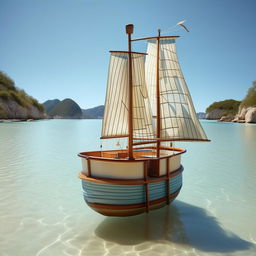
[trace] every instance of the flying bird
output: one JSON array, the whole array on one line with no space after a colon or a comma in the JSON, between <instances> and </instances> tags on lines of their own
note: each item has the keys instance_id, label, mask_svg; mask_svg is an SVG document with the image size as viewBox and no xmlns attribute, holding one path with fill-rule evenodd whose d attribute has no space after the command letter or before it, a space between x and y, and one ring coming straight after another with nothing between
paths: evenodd
<instances>
[{"instance_id":1,"label":"flying bird","mask_svg":"<svg viewBox=\"0 0 256 256\"><path fill-rule=\"evenodd\" d=\"M176 24L180 26L184 29L185 29L186 32L190 32L189 31L184 24L185 22L185 20L179 22Z\"/></svg>"}]
</instances>

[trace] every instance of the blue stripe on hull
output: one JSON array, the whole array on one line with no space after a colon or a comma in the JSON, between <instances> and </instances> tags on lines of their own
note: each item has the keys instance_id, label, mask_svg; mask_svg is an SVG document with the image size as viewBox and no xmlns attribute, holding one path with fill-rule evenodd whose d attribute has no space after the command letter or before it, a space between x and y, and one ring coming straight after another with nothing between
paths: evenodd
<instances>
[{"instance_id":1,"label":"blue stripe on hull","mask_svg":"<svg viewBox=\"0 0 256 256\"><path fill-rule=\"evenodd\" d=\"M82 184L83 190L84 200L91 203L95 203L117 205L125 205L134 204L145 203L146 199L145 194L145 185L122 185L108 184L98 183L82 180ZM160 182L150 183L148 187L149 189L149 201L156 200L162 198L166 196L166 179ZM182 184L182 172L180 174L170 179L170 194L177 192L181 188Z\"/></svg>"}]
</instances>

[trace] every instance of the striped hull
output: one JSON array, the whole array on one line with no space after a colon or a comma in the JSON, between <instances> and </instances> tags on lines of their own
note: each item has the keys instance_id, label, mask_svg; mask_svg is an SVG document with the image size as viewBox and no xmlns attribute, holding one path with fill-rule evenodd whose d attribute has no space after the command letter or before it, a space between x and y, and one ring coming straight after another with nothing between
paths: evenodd
<instances>
[{"instance_id":1,"label":"striped hull","mask_svg":"<svg viewBox=\"0 0 256 256\"><path fill-rule=\"evenodd\" d=\"M152 179L147 183L148 189L148 203L146 197L146 185L142 180L141 184L117 184L102 182L98 179L82 179L83 194L85 202L93 209L101 214L108 216L127 216L139 214L144 212L162 207L174 200L177 196L182 186L182 173L183 167L181 166L178 170L172 172L168 183L168 180L161 177ZM169 186L169 199L167 194L168 184Z\"/></svg>"}]
</instances>

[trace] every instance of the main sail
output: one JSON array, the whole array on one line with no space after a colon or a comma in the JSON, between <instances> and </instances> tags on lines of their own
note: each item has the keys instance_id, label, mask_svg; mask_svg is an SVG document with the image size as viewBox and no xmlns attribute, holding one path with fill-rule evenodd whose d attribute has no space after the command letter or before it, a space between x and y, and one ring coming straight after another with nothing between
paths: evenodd
<instances>
[{"instance_id":1,"label":"main sail","mask_svg":"<svg viewBox=\"0 0 256 256\"><path fill-rule=\"evenodd\" d=\"M113 138L128 137L128 109L129 105L128 98L128 52L111 52L109 67L107 91L106 95L104 115L102 130L102 138ZM145 59L144 54L136 53L132 53L132 76L133 98L133 137L141 139L146 138L153 138L152 115L147 90L145 80Z\"/></svg>"},{"instance_id":2,"label":"main sail","mask_svg":"<svg viewBox=\"0 0 256 256\"><path fill-rule=\"evenodd\" d=\"M176 53L175 39L171 38L160 38L159 43L159 76L160 98L160 139L169 141L190 140L201 141L208 140L206 135L200 123L197 118L191 97L187 86L180 67ZM157 39L148 40L148 46L145 67L146 71L146 82L153 113L156 117L156 89L157 55Z\"/></svg>"}]
</instances>

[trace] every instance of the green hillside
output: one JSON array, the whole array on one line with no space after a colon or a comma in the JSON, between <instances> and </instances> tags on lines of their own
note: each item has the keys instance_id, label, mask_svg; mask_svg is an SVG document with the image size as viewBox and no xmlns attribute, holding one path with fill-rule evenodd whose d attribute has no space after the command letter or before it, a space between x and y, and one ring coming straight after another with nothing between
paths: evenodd
<instances>
[{"instance_id":1,"label":"green hillside","mask_svg":"<svg viewBox=\"0 0 256 256\"><path fill-rule=\"evenodd\" d=\"M70 119L71 118L75 119L78 118L78 119L82 118L82 111L78 104L71 99L64 99L64 100L60 102L56 105L54 107L49 113L49 116L55 118L53 117L64 118Z\"/></svg>"},{"instance_id":2,"label":"green hillside","mask_svg":"<svg viewBox=\"0 0 256 256\"><path fill-rule=\"evenodd\" d=\"M44 107L45 110L48 115L49 113L57 104L61 102L59 99L55 99L53 100L48 100L43 103Z\"/></svg>"},{"instance_id":3,"label":"green hillside","mask_svg":"<svg viewBox=\"0 0 256 256\"><path fill-rule=\"evenodd\" d=\"M30 106L32 106L36 107L39 111L43 113L44 112L44 108L42 104L38 103L38 101L34 98L26 94L25 90L18 89L15 85L14 81L7 75L1 71L0 72L0 99L7 102L11 100L15 101L17 103L21 106L26 108L30 108Z\"/></svg>"},{"instance_id":4,"label":"green hillside","mask_svg":"<svg viewBox=\"0 0 256 256\"><path fill-rule=\"evenodd\" d=\"M234 115L238 112L239 106L241 102L232 99L228 99L228 100L221 101L212 103L206 110L206 113L208 113L216 109L224 110L225 111L224 114L227 115Z\"/></svg>"}]
</instances>

